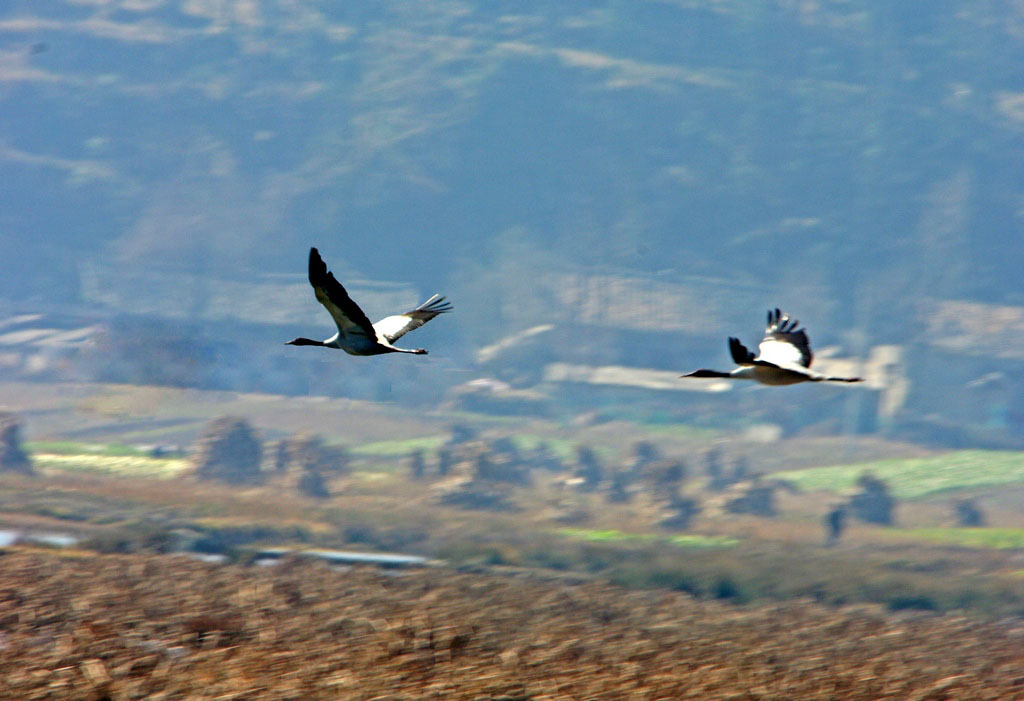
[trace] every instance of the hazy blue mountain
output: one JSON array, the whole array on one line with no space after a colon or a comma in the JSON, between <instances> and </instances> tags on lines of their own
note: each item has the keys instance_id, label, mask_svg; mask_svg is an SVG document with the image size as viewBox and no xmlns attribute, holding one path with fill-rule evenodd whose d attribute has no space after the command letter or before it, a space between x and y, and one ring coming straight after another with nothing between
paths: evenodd
<instances>
[{"instance_id":1,"label":"hazy blue mountain","mask_svg":"<svg viewBox=\"0 0 1024 701\"><path fill-rule=\"evenodd\" d=\"M866 306L876 318L871 334L901 334L915 301L928 296L1020 304L1024 186L1024 11L1017 4L954 0L923 3L653 0L588 4L541 2L317 2L180 0L10 1L0 10L0 297L76 301L80 261L95 259L139 268L178 267L209 274L302 273L310 243L363 276L461 293L463 310L496 289L505 297L524 286L523 270L586 270L634 275L700 276L746 284L794 298L805 287L828 299L839 327ZM522 255L523 266L504 265L508 255Z\"/></svg>"}]
</instances>

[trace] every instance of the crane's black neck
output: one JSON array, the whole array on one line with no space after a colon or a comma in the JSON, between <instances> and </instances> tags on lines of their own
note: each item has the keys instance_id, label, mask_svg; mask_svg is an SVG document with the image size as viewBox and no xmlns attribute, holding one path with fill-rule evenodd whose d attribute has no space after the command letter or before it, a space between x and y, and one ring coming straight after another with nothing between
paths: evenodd
<instances>
[{"instance_id":1,"label":"crane's black neck","mask_svg":"<svg viewBox=\"0 0 1024 701\"><path fill-rule=\"evenodd\" d=\"M322 341L313 340L306 338L300 337L286 343L286 345L307 346L323 346L327 345Z\"/></svg>"},{"instance_id":2,"label":"crane's black neck","mask_svg":"<svg viewBox=\"0 0 1024 701\"><path fill-rule=\"evenodd\" d=\"M700 369L682 376L683 377L712 378L727 378L731 377L731 373L730 373L707 369Z\"/></svg>"}]
</instances>

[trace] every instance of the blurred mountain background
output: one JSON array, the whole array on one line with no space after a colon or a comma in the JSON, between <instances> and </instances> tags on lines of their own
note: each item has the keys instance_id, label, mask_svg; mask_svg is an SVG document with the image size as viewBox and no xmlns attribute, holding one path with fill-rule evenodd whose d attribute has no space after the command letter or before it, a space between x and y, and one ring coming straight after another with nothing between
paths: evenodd
<instances>
[{"instance_id":1,"label":"blurred mountain background","mask_svg":"<svg viewBox=\"0 0 1024 701\"><path fill-rule=\"evenodd\" d=\"M590 406L686 420L728 421L739 405L751 421L770 419L796 430L820 424L821 402L838 403L840 420L819 430L904 431L952 443L1013 443L1024 422L1024 3L965 0L881 4L864 0L641 0L579 4L536 1L328 2L277 0L7 0L0 12L0 369L8 374L293 393L315 393L518 411L582 410ZM668 379L697 366L728 367L725 336L757 342L765 308L779 306L806 322L822 363L845 363L870 380L861 394L815 388L788 390L794 413L779 419L780 406ZM430 357L361 359L280 345L295 334L328 337L332 325L305 282L306 255L313 244L374 320L441 291L457 309L416 333Z\"/></svg>"}]
</instances>

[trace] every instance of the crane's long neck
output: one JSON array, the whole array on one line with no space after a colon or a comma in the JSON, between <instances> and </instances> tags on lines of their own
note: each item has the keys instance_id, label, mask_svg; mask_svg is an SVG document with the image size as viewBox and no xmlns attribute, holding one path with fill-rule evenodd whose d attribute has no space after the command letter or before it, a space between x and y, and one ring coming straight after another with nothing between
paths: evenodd
<instances>
[{"instance_id":1,"label":"crane's long neck","mask_svg":"<svg viewBox=\"0 0 1024 701\"><path fill-rule=\"evenodd\" d=\"M300 337L286 343L286 345L307 346L326 346L327 344L322 341L318 341L302 337Z\"/></svg>"}]
</instances>

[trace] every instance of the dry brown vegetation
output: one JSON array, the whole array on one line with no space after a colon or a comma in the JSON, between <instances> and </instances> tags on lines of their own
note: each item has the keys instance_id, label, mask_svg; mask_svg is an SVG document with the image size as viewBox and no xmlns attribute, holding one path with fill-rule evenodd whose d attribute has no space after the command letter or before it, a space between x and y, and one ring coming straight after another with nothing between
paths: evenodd
<instances>
[{"instance_id":1,"label":"dry brown vegetation","mask_svg":"<svg viewBox=\"0 0 1024 701\"><path fill-rule=\"evenodd\" d=\"M335 571L321 564L292 560L270 568L210 565L177 556L72 556L33 551L12 551L3 556L0 578L0 696L7 698L274 698L417 699L424 698L545 699L695 698L1002 699L1024 697L1024 677L1018 661L1024 625L915 614L884 614L868 607L833 609L803 602L748 608L695 600L681 593L627 591L596 582L523 573L467 574L443 569L412 571L397 577L371 571Z\"/></svg>"},{"instance_id":2,"label":"dry brown vegetation","mask_svg":"<svg viewBox=\"0 0 1024 701\"><path fill-rule=\"evenodd\" d=\"M931 544L894 529L853 522L836 548L823 548L820 516L835 494L772 488L773 519L728 507L756 481L711 487L708 456L713 450L732 475L747 455L757 455L756 471L786 460L807 465L837 452L837 439L788 440L774 445L764 463L752 446L680 427L606 423L598 427L408 412L346 402L92 385L51 397L53 412L28 410L47 427L39 437L190 444L212 412L242 414L268 443L263 478L240 486L186 476L164 479L40 468L35 476L5 473L0 480L0 525L29 532L70 532L92 553L10 549L0 556L0 698L425 698L801 698L1006 698L1018 691L1011 660L1024 603L1021 551ZM444 559L447 568L390 576L369 572L339 572L305 561L269 568L245 567L266 546L394 551ZM941 525L954 516L946 500L900 501L899 524ZM509 511L466 509L443 498L459 485L507 500ZM1019 525L1019 500L1002 488L999 499L985 495L986 512L999 524ZM915 453L915 447L861 438L844 446L858 456ZM158 554L184 549L225 555L233 564L214 566ZM698 499L701 509L668 529L664 517L682 497ZM313 473L325 481L313 500L302 494L296 478ZM418 479L410 473L408 455L417 450L425 457ZM589 469L577 458L580 445L594 447ZM456 442L460 421L474 421L471 434Z\"/></svg>"}]
</instances>

